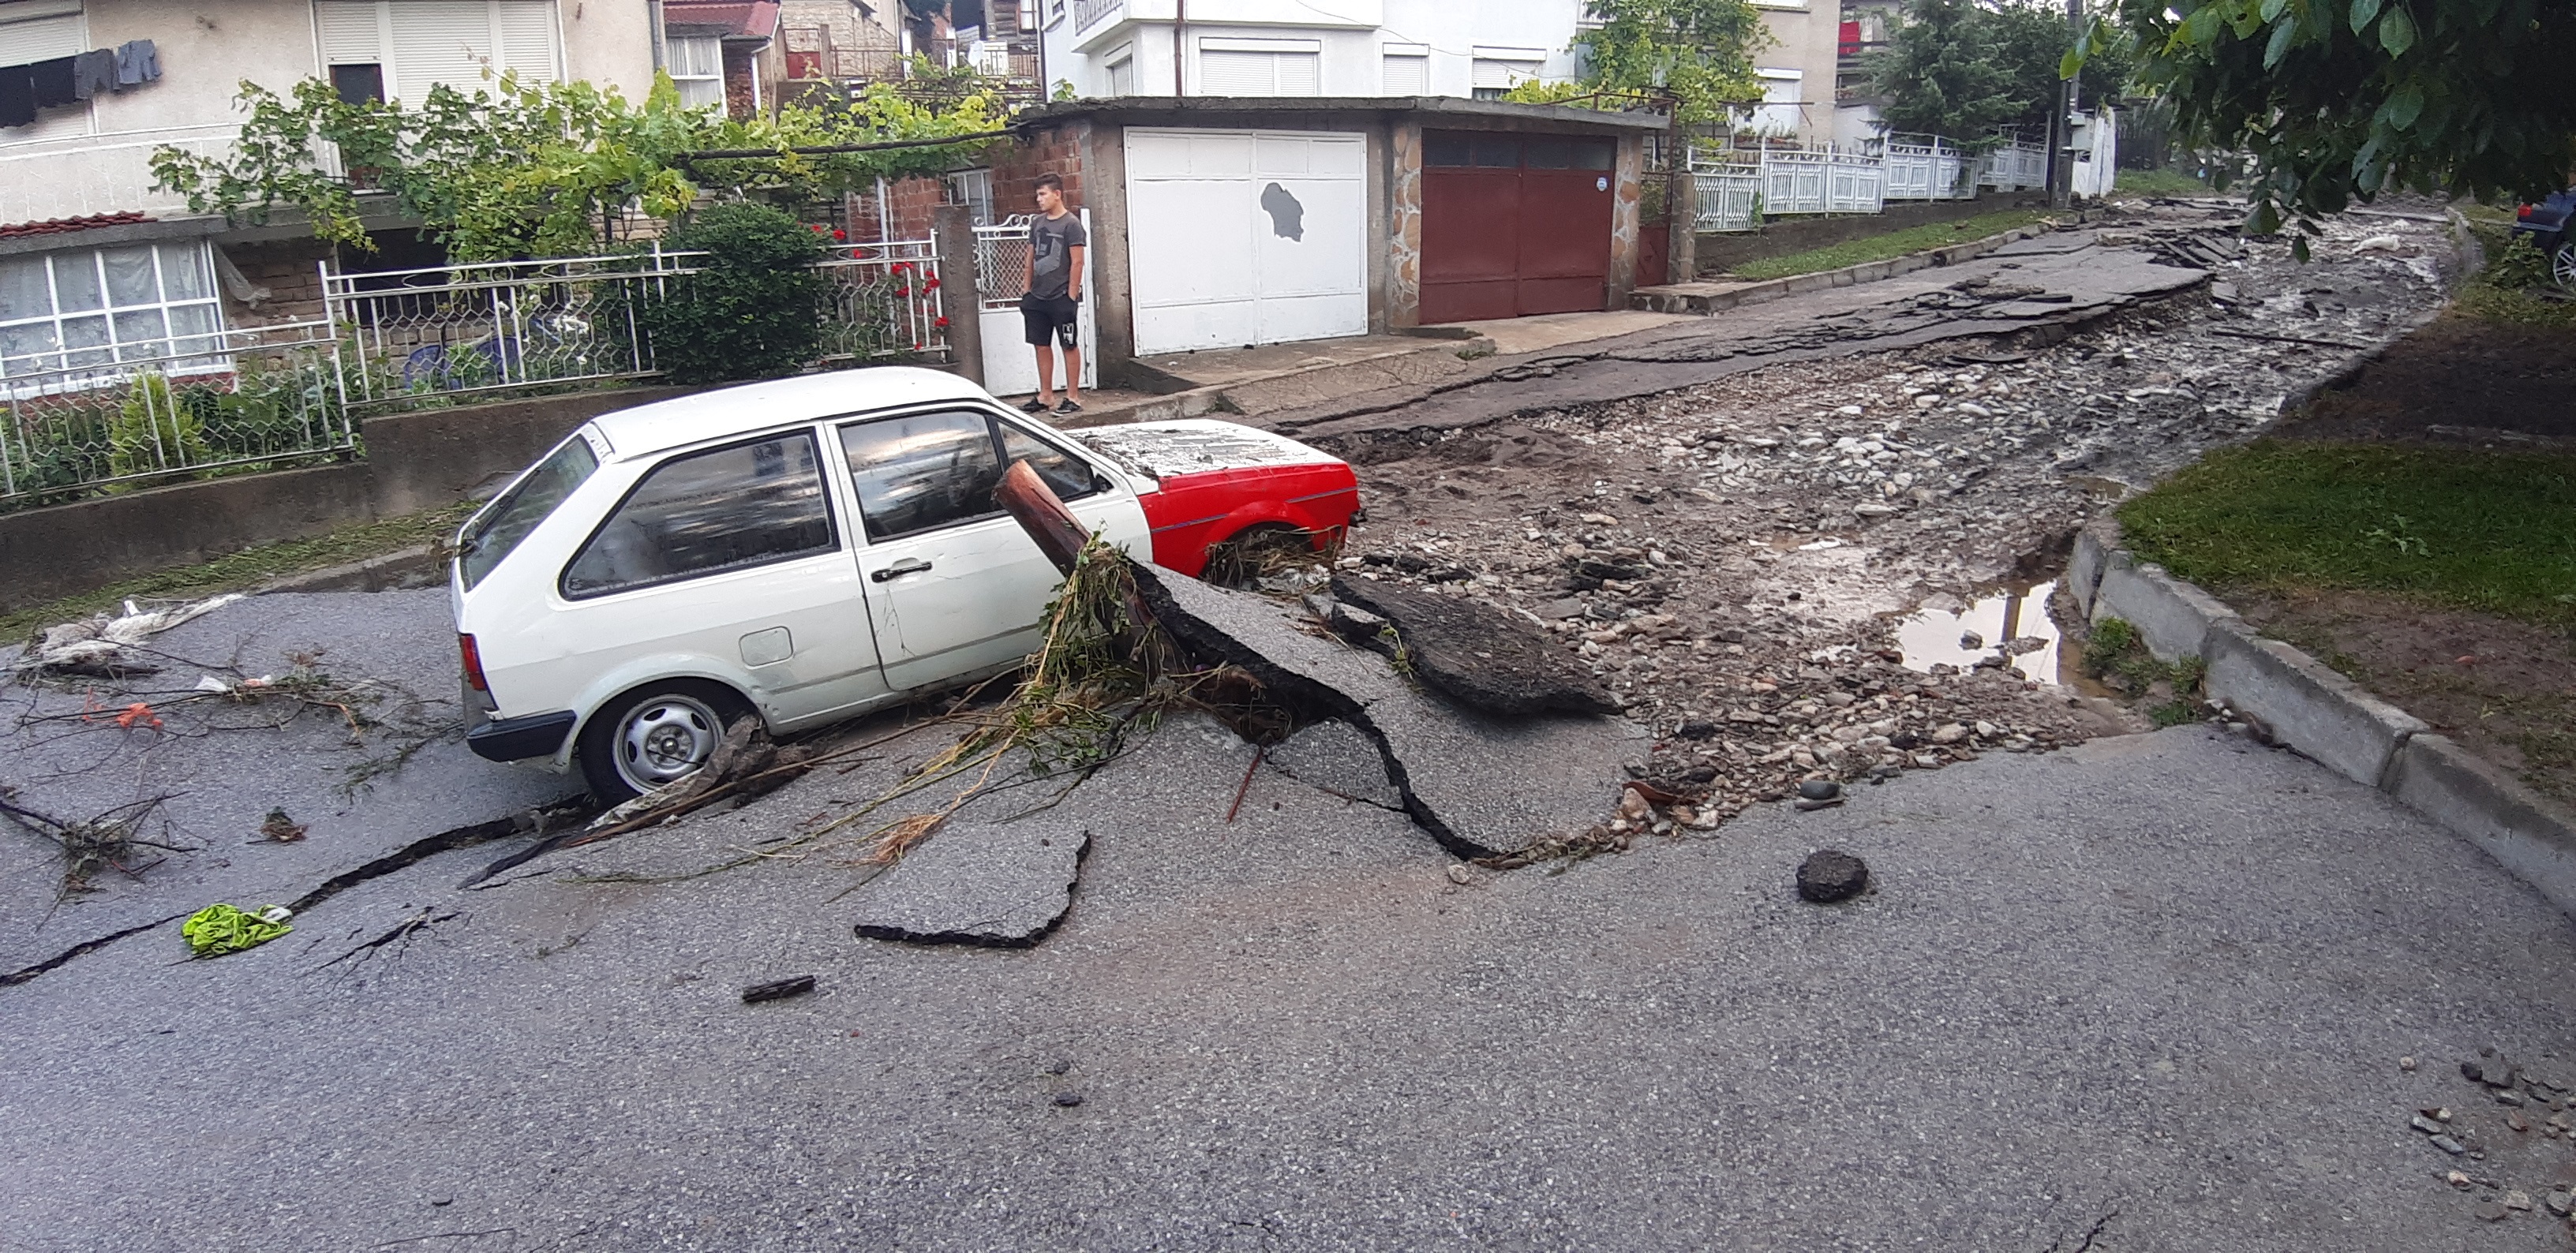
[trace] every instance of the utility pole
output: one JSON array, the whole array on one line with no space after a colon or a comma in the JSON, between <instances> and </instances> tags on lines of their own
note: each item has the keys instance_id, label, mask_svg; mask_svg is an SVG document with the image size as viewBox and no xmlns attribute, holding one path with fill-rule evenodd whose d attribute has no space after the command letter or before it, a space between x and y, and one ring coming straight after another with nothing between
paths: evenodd
<instances>
[{"instance_id":1,"label":"utility pole","mask_svg":"<svg viewBox=\"0 0 2576 1253\"><path fill-rule=\"evenodd\" d=\"M2070 203L2073 167L2071 148L2072 134L2072 116L2078 104L2078 78L2067 78L2060 81L2053 95L2056 103L2050 118L2048 180L2052 207L2064 208ZM2085 37L2082 0L2067 0L2066 8L2070 34L2070 47L2076 46Z\"/></svg>"}]
</instances>

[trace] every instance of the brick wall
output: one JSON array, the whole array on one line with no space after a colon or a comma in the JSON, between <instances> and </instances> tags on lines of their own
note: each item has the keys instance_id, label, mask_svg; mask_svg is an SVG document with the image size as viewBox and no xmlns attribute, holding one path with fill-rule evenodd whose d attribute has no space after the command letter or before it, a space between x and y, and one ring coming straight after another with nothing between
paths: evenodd
<instances>
[{"instance_id":1,"label":"brick wall","mask_svg":"<svg viewBox=\"0 0 2576 1253\"><path fill-rule=\"evenodd\" d=\"M224 291L223 314L228 326L252 326L321 318L323 309L319 262L334 255L334 246L317 239L307 237L251 243L218 241L217 246L252 286L266 288L270 294L255 307L235 299L231 291Z\"/></svg>"},{"instance_id":2,"label":"brick wall","mask_svg":"<svg viewBox=\"0 0 2576 1253\"><path fill-rule=\"evenodd\" d=\"M1078 209L1084 207L1079 136L1062 128L1039 132L1033 139L1013 142L988 153L995 217L1035 213L1034 193L1038 176L1052 172L1062 177L1069 206ZM931 234L933 209L951 201L951 185L946 178L914 177L887 184L883 217L893 239L925 239ZM851 240L879 239L879 210L873 189L849 196L845 208Z\"/></svg>"}]
</instances>

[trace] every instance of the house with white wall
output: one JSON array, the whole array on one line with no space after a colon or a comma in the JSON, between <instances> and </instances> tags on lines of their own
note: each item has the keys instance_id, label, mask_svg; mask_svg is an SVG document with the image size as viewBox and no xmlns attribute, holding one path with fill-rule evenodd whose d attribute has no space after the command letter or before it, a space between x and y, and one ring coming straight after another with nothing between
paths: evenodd
<instances>
[{"instance_id":1,"label":"house with white wall","mask_svg":"<svg viewBox=\"0 0 2576 1253\"><path fill-rule=\"evenodd\" d=\"M283 94L310 77L332 82L344 97L421 100L433 84L479 88L487 67L534 81L588 79L638 98L651 87L656 60L656 10L644 0L76 0L0 0L0 76L38 74L84 53L149 44L153 76L10 114L1 91L0 126L0 371L54 349L113 346L268 319L319 297L316 264L329 250L289 220L258 228L190 212L183 197L154 189L149 157L163 144L211 153L227 151L244 117L237 99L243 81Z\"/></svg>"},{"instance_id":2,"label":"house with white wall","mask_svg":"<svg viewBox=\"0 0 2576 1253\"><path fill-rule=\"evenodd\" d=\"M1572 40L1588 24L1586 0L1207 0L1040 0L1045 78L1070 85L1077 97L1497 97L1524 80L1571 81L1584 68ZM1752 121L1758 129L1820 141L1830 137L1839 6L1836 0L1759 0L1773 43L1756 54L1769 101Z\"/></svg>"}]
</instances>

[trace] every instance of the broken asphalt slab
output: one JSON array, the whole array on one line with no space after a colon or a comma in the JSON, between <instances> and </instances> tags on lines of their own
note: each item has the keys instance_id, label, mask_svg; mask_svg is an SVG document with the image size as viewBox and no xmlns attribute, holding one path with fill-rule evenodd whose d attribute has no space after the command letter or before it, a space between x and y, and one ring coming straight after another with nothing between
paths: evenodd
<instances>
[{"instance_id":1,"label":"broken asphalt slab","mask_svg":"<svg viewBox=\"0 0 2576 1253\"><path fill-rule=\"evenodd\" d=\"M1131 817L1083 816L1097 836L1074 913L1036 950L861 943L848 932L850 866L825 857L664 884L544 879L457 895L473 851L351 889L346 918L217 962L176 962L177 942L128 942L1 996L1 1224L30 1253L401 1246L509 1249L1073 1248L1967 1250L2119 1249L2124 1253L2306 1253L2331 1247L2557 1250L2560 1225L2523 1213L2489 1226L2438 1175L2453 1162L2405 1126L2414 1109L2475 1095L2451 1064L2486 1047L2556 1070L2576 1027L2576 927L2461 841L2314 764L2193 728L1979 761L1868 790L1826 814L1759 808L1722 835L1455 887L1403 819L1262 773L1236 825L1222 819L1252 747L1200 718L1172 720L1098 777ZM830 793L830 771L744 810L641 834L714 853ZM1828 910L1795 899L1794 867L1826 844L1867 857L1881 890ZM423 909L468 915L319 974L308 970ZM739 989L793 972L817 976L814 994L746 1008Z\"/></svg>"},{"instance_id":2,"label":"broken asphalt slab","mask_svg":"<svg viewBox=\"0 0 2576 1253\"><path fill-rule=\"evenodd\" d=\"M2039 329L2055 334L2113 312L2198 287L2210 278L2207 271L2162 263L2149 248L2104 246L2097 230L2058 232L2022 242L2031 252L1992 255L1861 285L1826 289L1531 356L1491 358L1478 372L1439 382L1347 395L1317 405L1262 414L1248 420L1311 443L1421 429L1462 429L1519 415L1669 392L1772 364L1890 351L1950 340L1998 336ZM2037 289L2032 295L2010 301L1978 299L1971 292L1979 282Z\"/></svg>"},{"instance_id":3,"label":"broken asphalt slab","mask_svg":"<svg viewBox=\"0 0 2576 1253\"><path fill-rule=\"evenodd\" d=\"M145 641L162 673L115 684L81 679L57 688L10 688L0 724L0 782L20 788L18 803L75 822L141 798L168 795L145 829L150 839L183 847L132 878L110 871L92 876L93 892L56 899L63 872L55 846L0 822L0 975L34 966L92 939L222 902L248 907L295 902L328 885L406 865L431 852L517 836L522 816L582 792L578 783L539 769L485 762L465 749L455 691L455 646L443 589L388 592L261 595L227 605ZM384 682L378 703L355 707L371 719L394 721L396 706L417 702L395 727L352 728L333 711L310 709L288 720L278 698L240 707L188 706L185 716L166 705L207 673L286 674L299 655L343 682ZM82 721L79 714L92 702L115 710L139 698L164 710L165 730L115 726L113 713ZM283 810L305 835L291 844L262 839L262 824L271 810Z\"/></svg>"},{"instance_id":4,"label":"broken asphalt slab","mask_svg":"<svg viewBox=\"0 0 2576 1253\"><path fill-rule=\"evenodd\" d=\"M1093 839L1089 831L1060 822L1025 820L1011 823L948 823L854 895L859 907L853 931L864 939L1024 948L1037 944L1069 911L1078 868Z\"/></svg>"},{"instance_id":5,"label":"broken asphalt slab","mask_svg":"<svg viewBox=\"0 0 2576 1253\"><path fill-rule=\"evenodd\" d=\"M1462 857L1491 857L1520 852L1551 837L1582 831L1609 816L1618 802L1627 763L1646 749L1644 730L1618 719L1561 714L1512 718L1481 715L1418 693L1378 655L1299 628L1300 610L1248 593L1227 591L1173 572L1138 566L1139 587L1162 626L1192 654L1241 666L1263 681L1273 695L1310 716L1345 719L1377 743L1390 779L1414 820L1445 847Z\"/></svg>"},{"instance_id":6,"label":"broken asphalt slab","mask_svg":"<svg viewBox=\"0 0 2576 1253\"><path fill-rule=\"evenodd\" d=\"M1528 716L1551 712L1604 715L1617 713L1620 706L1597 676L1571 658L1555 640L1497 609L1466 599L1339 575L1330 583L1333 597L1393 626L1408 668L1425 683L1477 710L1501 716ZM1352 639L1353 643L1376 647L1372 639Z\"/></svg>"}]
</instances>

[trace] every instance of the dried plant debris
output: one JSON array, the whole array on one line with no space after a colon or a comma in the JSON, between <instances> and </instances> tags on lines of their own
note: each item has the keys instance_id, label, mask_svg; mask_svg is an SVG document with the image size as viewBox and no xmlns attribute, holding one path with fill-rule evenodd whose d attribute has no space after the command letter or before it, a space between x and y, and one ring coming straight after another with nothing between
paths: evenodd
<instances>
[{"instance_id":1,"label":"dried plant debris","mask_svg":"<svg viewBox=\"0 0 2576 1253\"><path fill-rule=\"evenodd\" d=\"M155 674L162 668L141 644L147 638L244 598L238 593L191 601L125 600L121 613L101 613L85 619L46 628L5 668L18 675L118 678Z\"/></svg>"},{"instance_id":2,"label":"dried plant debris","mask_svg":"<svg viewBox=\"0 0 2576 1253\"><path fill-rule=\"evenodd\" d=\"M96 877L111 871L136 880L172 853L196 851L194 846L174 843L164 820L148 839L145 831L169 796L155 796L127 803L84 820L63 820L22 803L16 788L0 784L0 815L22 830L46 840L59 848L63 870L57 900L97 890Z\"/></svg>"}]
</instances>

